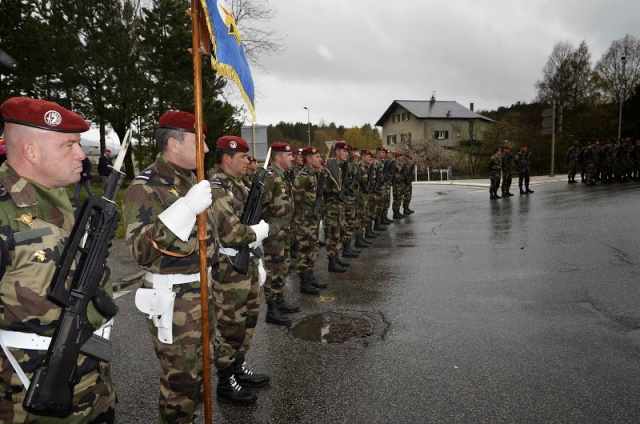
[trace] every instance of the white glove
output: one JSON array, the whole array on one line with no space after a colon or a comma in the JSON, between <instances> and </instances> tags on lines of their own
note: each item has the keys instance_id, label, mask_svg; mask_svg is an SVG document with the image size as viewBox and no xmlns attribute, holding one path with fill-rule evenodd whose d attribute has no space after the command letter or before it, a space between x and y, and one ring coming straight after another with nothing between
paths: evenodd
<instances>
[{"instance_id":1,"label":"white glove","mask_svg":"<svg viewBox=\"0 0 640 424\"><path fill-rule=\"evenodd\" d=\"M258 278L260 286L262 286L266 281L266 277L267 277L263 259L261 258L259 259L258 270L258 274L259 278Z\"/></svg>"},{"instance_id":2,"label":"white glove","mask_svg":"<svg viewBox=\"0 0 640 424\"><path fill-rule=\"evenodd\" d=\"M161 221L179 238L184 242L188 240L196 221L196 216L210 206L212 202L211 186L209 180L203 180L191 188L184 197L180 198L158 216Z\"/></svg>"},{"instance_id":3,"label":"white glove","mask_svg":"<svg viewBox=\"0 0 640 424\"><path fill-rule=\"evenodd\" d=\"M249 247L252 249L256 248L262 245L262 241L269 235L269 225L263 219L257 224L250 226L256 234L256 241L249 244Z\"/></svg>"}]
</instances>

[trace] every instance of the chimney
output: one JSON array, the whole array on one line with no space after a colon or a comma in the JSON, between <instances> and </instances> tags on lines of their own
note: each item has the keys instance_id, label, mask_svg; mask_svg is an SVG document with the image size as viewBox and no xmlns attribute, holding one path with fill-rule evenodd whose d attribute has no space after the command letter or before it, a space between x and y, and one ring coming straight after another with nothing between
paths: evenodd
<instances>
[{"instance_id":1,"label":"chimney","mask_svg":"<svg viewBox=\"0 0 640 424\"><path fill-rule=\"evenodd\" d=\"M469 108L473 113L474 109L474 103L472 103L474 102L470 103L470 106Z\"/></svg>"},{"instance_id":2,"label":"chimney","mask_svg":"<svg viewBox=\"0 0 640 424\"><path fill-rule=\"evenodd\" d=\"M432 94L430 101L431 104L435 103L436 99L435 95L435 91L433 91Z\"/></svg>"}]
</instances>

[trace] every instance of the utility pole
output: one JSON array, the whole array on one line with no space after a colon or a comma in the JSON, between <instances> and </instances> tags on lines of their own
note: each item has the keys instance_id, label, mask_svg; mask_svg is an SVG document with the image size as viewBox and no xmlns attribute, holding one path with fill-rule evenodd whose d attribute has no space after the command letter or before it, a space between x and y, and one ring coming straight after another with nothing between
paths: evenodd
<instances>
[{"instance_id":1,"label":"utility pole","mask_svg":"<svg viewBox=\"0 0 640 424\"><path fill-rule=\"evenodd\" d=\"M622 112L623 104L625 93L625 87L626 77L625 72L626 66L626 47L625 47L623 55L621 58L622 64L622 69L621 84L619 96L619 112L618 135L618 141L620 141L622 136L621 132L622 116Z\"/></svg>"},{"instance_id":2,"label":"utility pole","mask_svg":"<svg viewBox=\"0 0 640 424\"><path fill-rule=\"evenodd\" d=\"M304 109L306 109L308 113L308 131L307 129L308 135L308 146L312 145L311 144L310 127L310 113L309 108L305 106Z\"/></svg>"}]
</instances>

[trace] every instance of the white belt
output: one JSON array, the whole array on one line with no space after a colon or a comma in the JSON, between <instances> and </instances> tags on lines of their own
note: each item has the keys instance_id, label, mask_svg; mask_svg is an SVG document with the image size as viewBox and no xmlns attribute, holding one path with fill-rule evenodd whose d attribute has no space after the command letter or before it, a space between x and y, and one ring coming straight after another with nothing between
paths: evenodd
<instances>
[{"instance_id":1,"label":"white belt","mask_svg":"<svg viewBox=\"0 0 640 424\"><path fill-rule=\"evenodd\" d=\"M188 274L158 274L147 272L145 275L145 279L154 285L154 288L167 288L173 285L177 285L190 283L195 282L200 280L200 273ZM212 272L210 266L208 269L208 273Z\"/></svg>"},{"instance_id":2,"label":"white belt","mask_svg":"<svg viewBox=\"0 0 640 424\"><path fill-rule=\"evenodd\" d=\"M238 250L233 248L220 246L219 248L219 252L227 256L233 257L237 256L239 252ZM250 253L250 257L254 257L254 253Z\"/></svg>"}]
</instances>

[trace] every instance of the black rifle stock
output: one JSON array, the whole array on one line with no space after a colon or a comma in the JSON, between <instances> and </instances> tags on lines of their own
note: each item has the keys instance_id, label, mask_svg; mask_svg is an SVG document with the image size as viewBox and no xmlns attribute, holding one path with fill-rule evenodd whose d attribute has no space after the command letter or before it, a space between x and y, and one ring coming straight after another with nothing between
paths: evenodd
<instances>
[{"instance_id":1,"label":"black rifle stock","mask_svg":"<svg viewBox=\"0 0 640 424\"><path fill-rule=\"evenodd\" d=\"M377 194L380 194L380 188L382 181L382 175L380 171L380 166L378 163L375 168L376 174L376 184L374 188L374 192Z\"/></svg>"},{"instance_id":2,"label":"black rifle stock","mask_svg":"<svg viewBox=\"0 0 640 424\"><path fill-rule=\"evenodd\" d=\"M372 162L369 166L367 184L365 189L365 193L369 193L371 192L371 188L374 170L374 165Z\"/></svg>"},{"instance_id":3,"label":"black rifle stock","mask_svg":"<svg viewBox=\"0 0 640 424\"><path fill-rule=\"evenodd\" d=\"M92 195L86 199L63 250L47 293L48 299L62 307L60 318L43 363L33 374L23 405L27 411L46 416L65 417L71 413L74 389L79 380L77 363L80 352L99 360L110 361L111 342L92 333L96 330L90 323L86 311L91 301L97 311L108 320L117 314L118 308L102 287L101 282L109 278L109 271L106 265L108 251L120 219L120 215L113 200L124 181L126 175L119 170L130 140L130 130L125 137L121 150L109 178L107 189L102 197ZM71 271L75 262L75 271Z\"/></svg>"},{"instance_id":4,"label":"black rifle stock","mask_svg":"<svg viewBox=\"0 0 640 424\"><path fill-rule=\"evenodd\" d=\"M359 186L358 177L360 170L360 163L358 163L354 172L352 178L351 182L348 187L351 194L355 194L355 192L358 188Z\"/></svg>"},{"instance_id":5,"label":"black rifle stock","mask_svg":"<svg viewBox=\"0 0 640 424\"><path fill-rule=\"evenodd\" d=\"M346 160L341 166L341 174L342 178L341 185L341 189L338 197L340 201L344 201L346 192L347 185L348 167L348 163Z\"/></svg>"},{"instance_id":6,"label":"black rifle stock","mask_svg":"<svg viewBox=\"0 0 640 424\"><path fill-rule=\"evenodd\" d=\"M267 174L267 166L271 152L269 148L264 166L256 171L247 199L245 203L243 213L240 222L245 225L257 225L260 221L262 208L262 204L266 190L265 187L265 181ZM240 247L237 254L232 262L232 266L235 271L243 275L247 275L248 271L251 249L248 245Z\"/></svg>"},{"instance_id":7,"label":"black rifle stock","mask_svg":"<svg viewBox=\"0 0 640 424\"><path fill-rule=\"evenodd\" d=\"M318 217L319 219L322 205L323 194L326 178L325 170L323 168L323 171L319 173L318 181L316 189L316 196L313 213L317 219Z\"/></svg>"}]
</instances>

